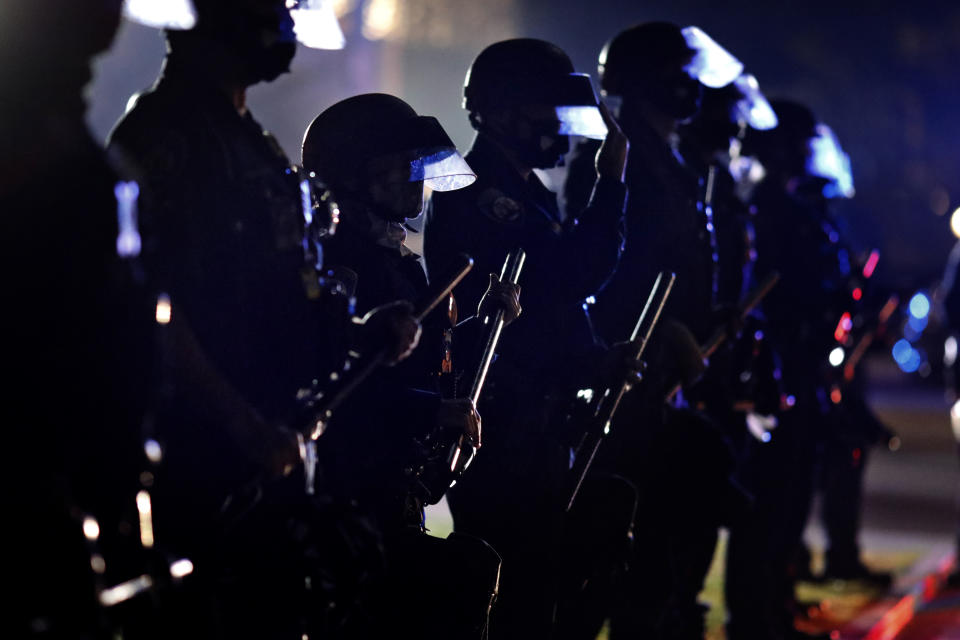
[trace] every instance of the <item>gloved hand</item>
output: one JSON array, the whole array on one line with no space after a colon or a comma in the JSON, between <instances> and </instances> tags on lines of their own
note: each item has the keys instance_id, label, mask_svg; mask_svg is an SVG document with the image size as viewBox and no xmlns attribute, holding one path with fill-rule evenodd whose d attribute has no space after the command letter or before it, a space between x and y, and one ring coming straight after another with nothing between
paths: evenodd
<instances>
[{"instance_id":1,"label":"gloved hand","mask_svg":"<svg viewBox=\"0 0 960 640\"><path fill-rule=\"evenodd\" d=\"M606 105L601 102L598 107L608 130L608 132L596 155L595 165L598 176L605 177L611 177L620 182L624 181L630 143L628 139L610 113Z\"/></svg>"},{"instance_id":2,"label":"gloved hand","mask_svg":"<svg viewBox=\"0 0 960 640\"><path fill-rule=\"evenodd\" d=\"M702 356L695 337L685 325L672 318L664 318L657 329L658 339L661 343L666 367L672 379L678 379L684 387L688 387L695 383L705 372L707 364Z\"/></svg>"},{"instance_id":3,"label":"gloved hand","mask_svg":"<svg viewBox=\"0 0 960 640\"><path fill-rule=\"evenodd\" d=\"M274 475L283 476L288 476L301 461L301 440L295 432L281 425L266 424L264 432L264 446L260 449L262 456L260 463L267 471Z\"/></svg>"},{"instance_id":4,"label":"gloved hand","mask_svg":"<svg viewBox=\"0 0 960 640\"><path fill-rule=\"evenodd\" d=\"M370 353L385 352L385 364L391 366L409 356L418 344L422 329L418 320L414 317L412 304L406 301L396 301L375 308L355 323L359 325L358 343L362 351Z\"/></svg>"},{"instance_id":5,"label":"gloved hand","mask_svg":"<svg viewBox=\"0 0 960 640\"><path fill-rule=\"evenodd\" d=\"M462 433L474 448L479 449L482 442L481 432L482 434L481 418L472 401L468 399L446 399L440 402L437 418L438 424L442 429Z\"/></svg>"},{"instance_id":6,"label":"gloved hand","mask_svg":"<svg viewBox=\"0 0 960 640\"><path fill-rule=\"evenodd\" d=\"M601 357L597 375L597 381L600 388L615 388L627 381L633 382L640 380L642 373L646 367L646 363L636 359L636 345L628 341L614 343Z\"/></svg>"},{"instance_id":7,"label":"gloved hand","mask_svg":"<svg viewBox=\"0 0 960 640\"><path fill-rule=\"evenodd\" d=\"M738 338L744 327L744 321L741 315L740 309L735 305L724 304L715 307L713 310L713 323L715 327L723 327L727 335L727 339L732 342Z\"/></svg>"},{"instance_id":8,"label":"gloved hand","mask_svg":"<svg viewBox=\"0 0 960 640\"><path fill-rule=\"evenodd\" d=\"M503 310L504 325L509 324L519 316L522 310L519 300L521 289L519 285L508 282L501 282L496 274L491 273L488 288L481 300L478 307L478 317L482 318L488 315L492 315L498 310Z\"/></svg>"}]
</instances>

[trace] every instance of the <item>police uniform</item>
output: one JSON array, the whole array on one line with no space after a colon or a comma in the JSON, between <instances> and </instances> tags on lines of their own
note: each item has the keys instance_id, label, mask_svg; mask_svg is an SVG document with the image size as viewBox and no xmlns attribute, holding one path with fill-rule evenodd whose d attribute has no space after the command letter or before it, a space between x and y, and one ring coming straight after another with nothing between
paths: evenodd
<instances>
[{"instance_id":1,"label":"police uniform","mask_svg":"<svg viewBox=\"0 0 960 640\"><path fill-rule=\"evenodd\" d=\"M298 183L282 150L249 113L241 115L218 83L175 49L169 55L161 79L140 97L111 133L108 150L120 158L140 183L143 256L153 287L170 295L173 322L186 322L208 361L268 426L284 423L294 415L296 391L332 369L325 316L315 293L316 274L304 270L302 199ZM264 474L255 457L275 432L239 433L220 416L211 416L208 407L219 400L176 380L157 421L157 436L165 450L154 497L155 538L167 551L192 558L198 574L163 617L170 633L281 633L299 628L306 565L296 555L302 546L292 542L293 524L316 516L304 493L302 481L275 488L281 495L258 504L259 493L245 491ZM265 514L282 503L293 505L284 518L266 519ZM313 607L325 607L325 589L315 589Z\"/></svg>"},{"instance_id":2,"label":"police uniform","mask_svg":"<svg viewBox=\"0 0 960 640\"><path fill-rule=\"evenodd\" d=\"M614 267L622 241L619 228L626 190L619 181L601 178L581 216L561 218L555 194L546 189L534 173L525 181L493 142L480 133L466 159L479 177L473 185L460 191L433 194L427 207L424 249L429 274L434 275L459 251L472 255L476 266L457 291L461 309L474 310L486 285L487 274L499 272L508 252L520 246L528 255L521 279L524 313L505 334L499 350L504 356L494 363L480 409L484 417L484 446L469 473L449 497L457 529L483 537L496 547L504 559L501 594L492 623L493 632L517 637L550 629L554 598L551 577L555 569L569 450L553 412L557 402L571 398L585 363L589 362L593 346L580 309L581 301L600 287Z\"/></svg>"},{"instance_id":3,"label":"police uniform","mask_svg":"<svg viewBox=\"0 0 960 640\"><path fill-rule=\"evenodd\" d=\"M661 340L648 351L649 370L644 385L633 392L622 406L612 426L609 444L601 452L601 464L636 482L640 498L639 514L654 512L661 514L655 523L640 517L635 524L636 552L612 602L611 632L615 634L646 634L667 637L697 632L704 615L696 601L712 557L718 527L735 492L728 483L734 459L728 442L714 425L690 410L663 407L664 392L676 382L678 359ZM590 312L597 328L608 342L628 336L659 270L677 273L676 283L664 311L665 320L678 321L690 330L687 340L691 346L704 341L715 328L717 254L701 197L701 184L670 145L664 142L646 122L627 111L618 120L631 144L626 176L630 195L626 213L627 243L619 266ZM589 141L577 148L565 189L569 205L576 207L588 178L588 165L595 148ZM649 554L649 548L664 548L667 553ZM665 337L667 328L661 326L656 335Z\"/></svg>"},{"instance_id":4,"label":"police uniform","mask_svg":"<svg viewBox=\"0 0 960 640\"><path fill-rule=\"evenodd\" d=\"M406 476L404 471L418 462L416 441L422 441L434 429L440 398L441 372L447 349L445 339L452 324L447 317L447 304L441 306L424 321L420 343L411 356L394 366L374 373L372 379L347 400L334 418L321 443L322 465L328 490L346 499L355 499L376 514L381 528L388 532L404 526L420 527L422 521L422 497L414 494L413 478ZM334 273L345 268L356 274L355 294L357 315L361 317L375 307L399 300L415 303L426 293L427 281L418 257L403 246L400 250L379 246L348 228L343 228L325 244L325 263Z\"/></svg>"},{"instance_id":5,"label":"police uniform","mask_svg":"<svg viewBox=\"0 0 960 640\"><path fill-rule=\"evenodd\" d=\"M320 318L303 280L302 213L298 184L289 171L290 163L274 140L248 113L240 116L227 95L209 78L192 69L189 62L172 54L156 87L142 95L110 134L109 149L123 159L141 183L141 212L145 261L157 289L169 293L175 317L178 313L190 324L201 347L219 371L267 421L282 421L290 410L297 391L321 371ZM181 471L186 466L200 472L180 488L195 495L189 505L214 515L223 497L256 472L216 424L199 426L195 408L179 406L163 436L170 440L169 455L183 460L169 465Z\"/></svg>"}]
</instances>

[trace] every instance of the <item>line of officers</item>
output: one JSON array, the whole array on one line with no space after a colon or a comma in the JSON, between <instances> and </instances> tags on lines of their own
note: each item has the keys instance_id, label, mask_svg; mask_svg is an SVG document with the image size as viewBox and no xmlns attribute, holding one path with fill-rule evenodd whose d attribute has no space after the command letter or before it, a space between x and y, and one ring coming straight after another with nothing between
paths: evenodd
<instances>
[{"instance_id":1,"label":"line of officers","mask_svg":"<svg viewBox=\"0 0 960 640\"><path fill-rule=\"evenodd\" d=\"M386 637L594 638L606 621L611 638L703 638L706 607L698 601L722 526L728 529L725 591L730 639L796 638L794 582L803 569L801 536L814 491L822 490L830 540L827 575L884 581L861 564L856 539L860 483L867 447L886 434L828 354L868 328L866 266L844 245L829 211L833 199L852 196L848 166L831 132L802 104L766 100L738 60L697 28L652 21L621 31L600 52L599 83L610 110L558 46L526 37L491 44L467 71L463 105L477 137L462 157L437 120L384 93L354 96L327 108L307 127L298 169L245 107L246 89L286 73L301 34L286 2L197 0L194 28L165 31L169 51L159 79L132 104L101 149L86 130L83 94L91 57L109 47L119 20L120 0L10 4L3 21L2 208L6 442L9 630L17 637L373 638ZM571 449L589 428L590 398L627 380L634 382L570 510ZM677 281L642 364L634 361L628 339L658 272L675 272ZM426 481L437 441L464 441L478 454L453 487ZM482 320L496 311L508 321L478 404L467 398L485 333ZM341 401L313 442L314 406L375 353L384 364ZM419 318L416 307L463 252L475 267L436 311ZM456 530L445 540L426 534L422 512L446 493ZM775 271L780 280L759 309L745 315L741 305L758 281ZM507 254L519 247L527 253L519 287L496 278ZM409 220L425 218L423 258L404 246ZM562 199L534 171L562 166L569 166ZM720 329L727 342L706 362L700 346Z\"/></svg>"}]
</instances>

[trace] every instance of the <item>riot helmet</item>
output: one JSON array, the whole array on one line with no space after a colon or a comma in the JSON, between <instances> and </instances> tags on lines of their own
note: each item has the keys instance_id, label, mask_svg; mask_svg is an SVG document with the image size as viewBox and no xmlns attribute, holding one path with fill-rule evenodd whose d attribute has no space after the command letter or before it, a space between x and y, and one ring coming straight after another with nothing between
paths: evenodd
<instances>
[{"instance_id":1,"label":"riot helmet","mask_svg":"<svg viewBox=\"0 0 960 640\"><path fill-rule=\"evenodd\" d=\"M600 54L598 67L601 88L606 95L619 96L627 101L646 99L663 112L679 120L687 120L698 111L703 86L719 88L731 83L743 70L743 65L699 28L693 26L684 28L665 22L650 22L634 26L621 32L606 44Z\"/></svg>"},{"instance_id":2,"label":"riot helmet","mask_svg":"<svg viewBox=\"0 0 960 640\"><path fill-rule=\"evenodd\" d=\"M340 202L355 202L381 221L392 224L396 235L405 220L416 217L422 210L424 185L438 191L454 190L467 186L476 180L476 176L437 120L432 117L418 115L414 109L400 98L385 94L363 94L340 101L317 116L305 131L302 147L302 165L322 184L333 191ZM343 221L350 225L349 214L345 209Z\"/></svg>"},{"instance_id":3,"label":"riot helmet","mask_svg":"<svg viewBox=\"0 0 960 640\"><path fill-rule=\"evenodd\" d=\"M779 123L776 128L768 131L750 131L743 146L756 156L770 171L793 183L793 191L815 199L850 198L855 194L849 155L845 153L831 128L819 120L807 106L788 100L771 100L770 104L778 115Z\"/></svg>"},{"instance_id":4,"label":"riot helmet","mask_svg":"<svg viewBox=\"0 0 960 640\"><path fill-rule=\"evenodd\" d=\"M498 42L485 48L473 62L465 77L463 106L469 112L471 124L478 130L518 153L520 159L533 168L550 168L559 165L569 148L569 136L576 135L600 139L606 136L607 130L598 107L598 100L588 75L576 73L572 62L562 49L544 40L522 38Z\"/></svg>"},{"instance_id":5,"label":"riot helmet","mask_svg":"<svg viewBox=\"0 0 960 640\"><path fill-rule=\"evenodd\" d=\"M226 45L244 70L244 80L250 84L271 80L288 71L296 50L297 41L315 48L342 48L344 40L329 0L125 0L125 15L134 21L166 29L171 48L175 52L180 41L199 37L220 42Z\"/></svg>"},{"instance_id":6,"label":"riot helmet","mask_svg":"<svg viewBox=\"0 0 960 640\"><path fill-rule=\"evenodd\" d=\"M777 117L769 103L760 91L759 86L754 76L744 73L731 83L721 88L704 88L699 113L684 129L692 133L702 150L709 153L731 151L732 146L738 146L746 133L747 128L766 130L774 128L777 123Z\"/></svg>"},{"instance_id":7,"label":"riot helmet","mask_svg":"<svg viewBox=\"0 0 960 640\"><path fill-rule=\"evenodd\" d=\"M5 3L0 12L0 79L4 88L3 110L4 126L16 129L21 116L33 117L38 112L65 109L83 111L82 88L91 78L91 58L111 46L119 24L121 12L121 0L90 0L84 3L73 0L51 0L47 2L28 2Z\"/></svg>"},{"instance_id":8,"label":"riot helmet","mask_svg":"<svg viewBox=\"0 0 960 640\"><path fill-rule=\"evenodd\" d=\"M756 157L768 172L779 176L783 179L797 178L807 174L807 158L809 154L809 141L817 136L817 119L813 112L806 106L791 100L775 99L768 101L777 116L778 123L775 128L767 130L748 129L742 148L744 153Z\"/></svg>"}]
</instances>

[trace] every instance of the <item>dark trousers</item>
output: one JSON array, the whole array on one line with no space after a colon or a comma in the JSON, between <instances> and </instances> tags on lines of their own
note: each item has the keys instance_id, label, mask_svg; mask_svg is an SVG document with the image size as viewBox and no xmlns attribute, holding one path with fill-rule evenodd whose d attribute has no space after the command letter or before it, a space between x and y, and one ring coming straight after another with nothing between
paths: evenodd
<instances>
[{"instance_id":1,"label":"dark trousers","mask_svg":"<svg viewBox=\"0 0 960 640\"><path fill-rule=\"evenodd\" d=\"M795 608L793 562L800 546L813 491L818 413L795 411L782 415L769 443L747 440L741 452L737 478L755 498L752 512L731 527L727 550L725 596L728 612L728 637L732 640L778 638L790 628Z\"/></svg>"},{"instance_id":2,"label":"dark trousers","mask_svg":"<svg viewBox=\"0 0 960 640\"><path fill-rule=\"evenodd\" d=\"M544 438L514 436L505 441L486 444L467 473L448 495L455 531L479 537L490 543L502 557L499 595L491 613L490 636L493 640L507 639L550 638L554 624L561 559L564 513L562 496L568 457L563 447Z\"/></svg>"}]
</instances>

